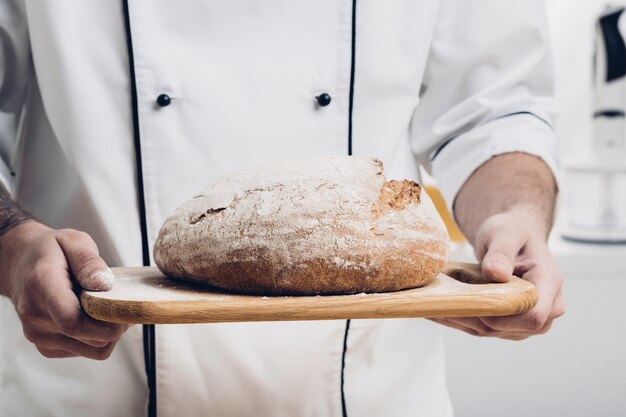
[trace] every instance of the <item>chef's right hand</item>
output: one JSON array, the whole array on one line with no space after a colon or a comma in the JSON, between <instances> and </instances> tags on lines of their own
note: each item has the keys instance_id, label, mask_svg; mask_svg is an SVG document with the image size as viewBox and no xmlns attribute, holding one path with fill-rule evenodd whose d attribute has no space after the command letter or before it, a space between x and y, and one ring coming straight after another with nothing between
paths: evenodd
<instances>
[{"instance_id":1,"label":"chef's right hand","mask_svg":"<svg viewBox=\"0 0 626 417\"><path fill-rule=\"evenodd\" d=\"M2 292L10 297L21 321L25 337L34 344L41 354L49 358L84 357L99 360L108 359L116 344L129 326L103 322L90 318L81 308L72 280L72 275L81 287L88 290L103 291L109 290L113 284L113 276L106 264L98 255L97 246L88 234L74 230L55 230L35 221L29 221L11 229L0 236L0 279L2 283Z\"/></svg>"}]
</instances>

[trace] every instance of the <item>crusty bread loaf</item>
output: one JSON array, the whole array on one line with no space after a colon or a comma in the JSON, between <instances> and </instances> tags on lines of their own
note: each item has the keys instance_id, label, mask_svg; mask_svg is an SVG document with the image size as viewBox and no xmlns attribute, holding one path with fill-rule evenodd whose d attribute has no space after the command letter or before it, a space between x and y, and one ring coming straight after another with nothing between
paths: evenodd
<instances>
[{"instance_id":1,"label":"crusty bread loaf","mask_svg":"<svg viewBox=\"0 0 626 417\"><path fill-rule=\"evenodd\" d=\"M266 295L327 294L343 294L393 291L424 285L442 269L446 261L448 237L443 223L429 198L418 184L407 180L385 182L382 162L371 158L331 157L277 164L219 179L199 195L182 205L163 225L155 245L154 258L159 268L168 276L205 283L228 290Z\"/></svg>"}]
</instances>

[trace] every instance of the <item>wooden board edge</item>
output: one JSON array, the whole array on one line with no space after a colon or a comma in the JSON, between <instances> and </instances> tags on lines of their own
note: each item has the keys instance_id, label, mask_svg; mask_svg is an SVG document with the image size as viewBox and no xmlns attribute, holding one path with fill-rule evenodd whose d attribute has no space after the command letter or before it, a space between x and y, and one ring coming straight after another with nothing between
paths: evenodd
<instances>
[{"instance_id":1,"label":"wooden board edge","mask_svg":"<svg viewBox=\"0 0 626 417\"><path fill-rule=\"evenodd\" d=\"M536 290L529 282L522 291L504 296L492 294L482 296L481 304L477 306L475 301L468 301L472 296L457 295L454 300L446 301L439 300L433 308L432 299L421 303L417 300L391 300L395 305L393 309L384 309L384 303L373 310L369 301L357 302L339 310L328 310L324 307L296 306L289 311L277 312L270 304L265 308L262 301L255 303L254 307L239 312L225 311L218 307L210 309L204 301L185 301L164 303L149 301L141 301L131 302L100 299L86 292L82 293L80 298L84 310L95 319L109 322L135 324L182 324L207 323L281 321L364 319L414 318L492 317L519 314L529 310L535 305L538 297ZM419 305L431 302L428 308ZM399 307L400 301L407 305Z\"/></svg>"}]
</instances>

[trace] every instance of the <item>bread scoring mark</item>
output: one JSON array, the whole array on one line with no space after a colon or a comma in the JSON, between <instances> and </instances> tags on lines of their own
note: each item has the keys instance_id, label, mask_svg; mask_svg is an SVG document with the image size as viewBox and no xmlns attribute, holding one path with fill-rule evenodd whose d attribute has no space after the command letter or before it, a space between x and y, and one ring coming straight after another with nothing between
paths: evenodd
<instances>
[{"instance_id":1,"label":"bread scoring mark","mask_svg":"<svg viewBox=\"0 0 626 417\"><path fill-rule=\"evenodd\" d=\"M401 211L408 205L412 203L419 204L421 195L421 187L417 182L406 180L392 180L384 183L381 188L377 201L372 206L372 213L376 219L391 211Z\"/></svg>"},{"instance_id":2,"label":"bread scoring mark","mask_svg":"<svg viewBox=\"0 0 626 417\"><path fill-rule=\"evenodd\" d=\"M227 207L221 207L217 208L210 208L208 209L199 216L194 219L195 218L190 218L189 223L190 225L194 225L198 223L204 219L208 217L207 216L221 212L227 209L225 208Z\"/></svg>"},{"instance_id":3,"label":"bread scoring mark","mask_svg":"<svg viewBox=\"0 0 626 417\"><path fill-rule=\"evenodd\" d=\"M372 162L377 166L378 170L379 171L375 174L378 175L383 175L384 169L384 164L380 160L376 158L371 158Z\"/></svg>"}]
</instances>

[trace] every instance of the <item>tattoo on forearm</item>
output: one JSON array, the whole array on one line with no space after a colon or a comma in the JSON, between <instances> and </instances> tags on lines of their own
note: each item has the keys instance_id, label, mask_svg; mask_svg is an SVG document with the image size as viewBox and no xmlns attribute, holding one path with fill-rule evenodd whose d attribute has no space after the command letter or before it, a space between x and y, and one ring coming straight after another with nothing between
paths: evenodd
<instances>
[{"instance_id":1,"label":"tattoo on forearm","mask_svg":"<svg viewBox=\"0 0 626 417\"><path fill-rule=\"evenodd\" d=\"M8 193L1 184L0 187L0 235L1 235L16 226L34 218L31 214L26 211L21 209L10 197Z\"/></svg>"}]
</instances>

